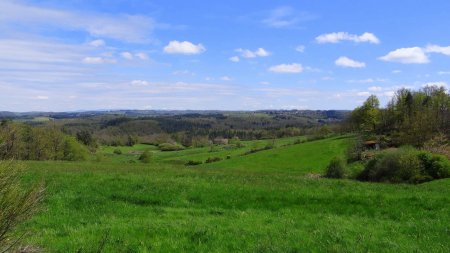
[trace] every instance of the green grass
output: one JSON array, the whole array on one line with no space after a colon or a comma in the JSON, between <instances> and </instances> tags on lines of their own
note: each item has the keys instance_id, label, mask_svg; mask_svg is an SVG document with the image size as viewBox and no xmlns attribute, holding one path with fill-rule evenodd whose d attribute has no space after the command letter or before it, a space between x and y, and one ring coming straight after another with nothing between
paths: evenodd
<instances>
[{"instance_id":1,"label":"green grass","mask_svg":"<svg viewBox=\"0 0 450 253\"><path fill-rule=\"evenodd\" d=\"M205 157L208 152L203 149L191 149L167 153L155 151L155 162L150 164L135 163L131 164L112 159L101 162L28 162L30 169L26 179L33 180L46 180L47 192L42 211L20 229L31 229L25 243L41 247L48 252L98 252L104 243L103 252L450 252L450 180L442 180L420 185L398 185L363 183L347 180L309 179L304 173L320 173L331 157L344 152L348 138L332 138L317 141L277 148L202 166L187 167L170 162L179 155Z\"/></svg>"},{"instance_id":2,"label":"green grass","mask_svg":"<svg viewBox=\"0 0 450 253\"><path fill-rule=\"evenodd\" d=\"M222 168L233 169L242 171L246 171L250 170L262 172L274 172L297 173L301 174L310 173L322 173L331 159L336 156L343 156L345 152L348 141L350 137L336 137L334 138L314 141L267 150L244 156L240 156L233 159L221 161L216 163L208 164L207 167L214 168Z\"/></svg>"}]
</instances>

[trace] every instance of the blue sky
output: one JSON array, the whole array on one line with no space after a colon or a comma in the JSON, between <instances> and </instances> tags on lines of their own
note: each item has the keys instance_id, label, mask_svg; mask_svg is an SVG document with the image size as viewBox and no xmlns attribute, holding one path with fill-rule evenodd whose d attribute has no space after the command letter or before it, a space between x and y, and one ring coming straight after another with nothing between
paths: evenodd
<instances>
[{"instance_id":1,"label":"blue sky","mask_svg":"<svg viewBox=\"0 0 450 253\"><path fill-rule=\"evenodd\" d=\"M386 1L382 0L352 1L348 0L320 1L212 1L82 0L0 0L0 110L19 111L63 111L105 109L211 109L234 110L283 109L351 109L357 106L371 94L377 95L384 105L392 97L395 90L401 87L417 89L428 84L448 87L450 80L450 44L448 12L450 8L450 0L421 1Z\"/></svg>"}]
</instances>

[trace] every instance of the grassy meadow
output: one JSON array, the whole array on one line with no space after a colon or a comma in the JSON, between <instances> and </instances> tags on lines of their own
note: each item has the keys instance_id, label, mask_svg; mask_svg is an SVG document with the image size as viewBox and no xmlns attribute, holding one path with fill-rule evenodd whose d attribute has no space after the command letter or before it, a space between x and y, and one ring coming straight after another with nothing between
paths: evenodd
<instances>
[{"instance_id":1,"label":"grassy meadow","mask_svg":"<svg viewBox=\"0 0 450 253\"><path fill-rule=\"evenodd\" d=\"M336 180L317 178L311 175L322 173L332 157L344 154L351 137L345 136L301 143L295 138L243 142L243 148L220 146L188 149L171 152L160 152L155 146L139 144L132 147L120 147L122 155L113 154L116 147L102 147L100 152L104 155L85 162L25 162L29 169L25 179L29 182L42 179L47 184L46 196L40 212L17 231L30 230L24 242L49 252L450 252L450 180L440 180L419 185L400 185L367 183L348 180ZM183 165L190 160L204 161L210 157L221 157L222 161L194 166ZM152 151L152 162L145 164L138 161L139 153L146 150ZM248 154L251 149L264 147L271 143L274 148Z\"/></svg>"}]
</instances>

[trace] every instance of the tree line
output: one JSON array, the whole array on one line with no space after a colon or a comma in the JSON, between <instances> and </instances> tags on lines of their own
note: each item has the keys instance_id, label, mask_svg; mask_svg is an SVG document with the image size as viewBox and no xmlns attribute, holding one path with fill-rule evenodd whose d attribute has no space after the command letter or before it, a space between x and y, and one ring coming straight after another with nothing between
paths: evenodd
<instances>
[{"instance_id":1,"label":"tree line","mask_svg":"<svg viewBox=\"0 0 450 253\"><path fill-rule=\"evenodd\" d=\"M349 122L352 128L363 134L366 139L378 138L380 142L390 146L411 145L417 147L423 147L429 141L436 137L442 135L448 138L450 135L450 95L444 87L428 86L416 91L404 88L397 91L392 99L385 108L381 108L377 97L373 95L368 98L362 106L356 108L351 114L349 118Z\"/></svg>"},{"instance_id":2,"label":"tree line","mask_svg":"<svg viewBox=\"0 0 450 253\"><path fill-rule=\"evenodd\" d=\"M0 124L0 160L7 160L13 159L24 160L67 160L71 161L78 160L85 160L89 153L88 148L84 145L77 141L75 137L64 134L63 132L56 128L48 126L44 127L35 127L22 123L18 123L4 120Z\"/></svg>"}]
</instances>

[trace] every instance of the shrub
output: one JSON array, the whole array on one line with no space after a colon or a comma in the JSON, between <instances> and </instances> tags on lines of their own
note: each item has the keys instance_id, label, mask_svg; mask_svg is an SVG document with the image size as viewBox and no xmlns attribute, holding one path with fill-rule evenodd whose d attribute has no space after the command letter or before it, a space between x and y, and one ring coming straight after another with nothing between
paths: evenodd
<instances>
[{"instance_id":1,"label":"shrub","mask_svg":"<svg viewBox=\"0 0 450 253\"><path fill-rule=\"evenodd\" d=\"M121 155L122 153L121 149L115 148L117 149L114 149L113 153L117 155Z\"/></svg>"},{"instance_id":2,"label":"shrub","mask_svg":"<svg viewBox=\"0 0 450 253\"><path fill-rule=\"evenodd\" d=\"M209 157L205 162L205 163L209 163L221 161L223 159L219 157Z\"/></svg>"},{"instance_id":3,"label":"shrub","mask_svg":"<svg viewBox=\"0 0 450 253\"><path fill-rule=\"evenodd\" d=\"M140 155L139 160L144 163L149 163L151 162L152 154L151 152L147 150L148 151L145 151Z\"/></svg>"},{"instance_id":4,"label":"shrub","mask_svg":"<svg viewBox=\"0 0 450 253\"><path fill-rule=\"evenodd\" d=\"M441 155L438 155L427 152L421 152L417 155L422 164L423 168L423 172L430 177L434 179L437 179L446 178L450 177L450 161L445 157Z\"/></svg>"},{"instance_id":5,"label":"shrub","mask_svg":"<svg viewBox=\"0 0 450 253\"><path fill-rule=\"evenodd\" d=\"M76 141L77 140L73 137L68 137L64 140L63 149L63 155L62 160L71 161L82 161L87 160L87 159L89 155L89 151L86 146L83 145Z\"/></svg>"},{"instance_id":6,"label":"shrub","mask_svg":"<svg viewBox=\"0 0 450 253\"><path fill-rule=\"evenodd\" d=\"M177 151L182 150L185 148L181 145L179 144L165 143L161 143L163 144L159 144L159 146L158 146L161 151Z\"/></svg>"},{"instance_id":7,"label":"shrub","mask_svg":"<svg viewBox=\"0 0 450 253\"><path fill-rule=\"evenodd\" d=\"M326 169L325 176L325 177L330 178L344 178L346 173L346 166L344 160L340 157L334 157L330 162Z\"/></svg>"},{"instance_id":8,"label":"shrub","mask_svg":"<svg viewBox=\"0 0 450 253\"><path fill-rule=\"evenodd\" d=\"M413 148L409 147L403 147L398 149L393 149L387 150L379 154L370 160L358 177L358 180L379 182L406 183L420 183L436 179L450 177L450 163L444 156L436 155L426 152L420 152Z\"/></svg>"},{"instance_id":9,"label":"shrub","mask_svg":"<svg viewBox=\"0 0 450 253\"><path fill-rule=\"evenodd\" d=\"M104 155L100 153L96 153L94 159L95 162L104 162L105 158L105 157Z\"/></svg>"},{"instance_id":10,"label":"shrub","mask_svg":"<svg viewBox=\"0 0 450 253\"><path fill-rule=\"evenodd\" d=\"M13 229L22 222L30 218L34 213L43 196L43 186L39 184L32 186L27 189L24 188L20 181L21 167L12 162L0 162L0 252L6 252L13 251L12 247L17 243L17 238L11 238L13 235Z\"/></svg>"},{"instance_id":11,"label":"shrub","mask_svg":"<svg viewBox=\"0 0 450 253\"><path fill-rule=\"evenodd\" d=\"M190 160L186 163L184 164L187 166L193 166L202 164L202 161L198 161Z\"/></svg>"}]
</instances>

